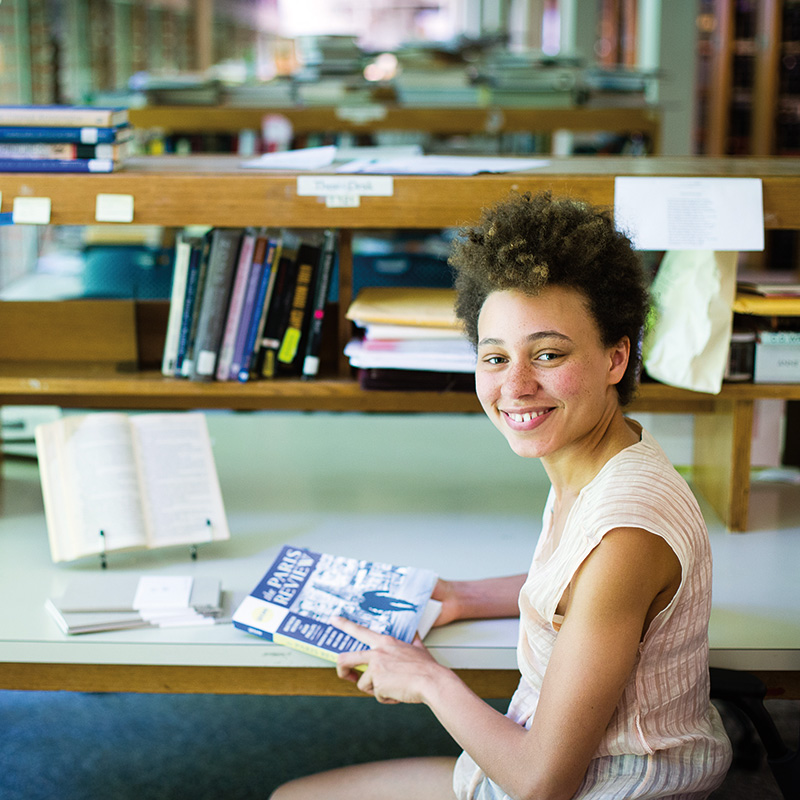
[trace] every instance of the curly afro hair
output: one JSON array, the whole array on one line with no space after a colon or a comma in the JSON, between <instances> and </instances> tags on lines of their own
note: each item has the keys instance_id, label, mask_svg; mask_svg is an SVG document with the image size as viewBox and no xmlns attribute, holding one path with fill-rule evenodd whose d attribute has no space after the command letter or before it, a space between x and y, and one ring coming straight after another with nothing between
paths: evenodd
<instances>
[{"instance_id":1,"label":"curly afro hair","mask_svg":"<svg viewBox=\"0 0 800 800\"><path fill-rule=\"evenodd\" d=\"M625 337L631 341L631 354L627 370L617 387L620 404L626 406L635 397L640 367L640 343L649 303L647 284L639 257L626 236L615 229L610 211L568 198L554 198L549 191L535 195L515 193L484 212L478 225L462 229L448 261L455 270L456 313L473 345L478 343L478 316L488 295L495 291L517 290L534 296L549 286L571 287L582 293L595 320L604 346L612 346Z\"/></svg>"}]
</instances>

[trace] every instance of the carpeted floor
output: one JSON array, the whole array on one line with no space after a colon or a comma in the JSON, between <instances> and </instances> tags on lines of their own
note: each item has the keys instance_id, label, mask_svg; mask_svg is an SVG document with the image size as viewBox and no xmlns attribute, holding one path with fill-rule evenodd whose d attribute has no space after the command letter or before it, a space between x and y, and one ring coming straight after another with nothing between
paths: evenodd
<instances>
[{"instance_id":1,"label":"carpeted floor","mask_svg":"<svg viewBox=\"0 0 800 800\"><path fill-rule=\"evenodd\" d=\"M365 760L423 754L457 754L458 749L427 708L416 706L381 706L369 699L170 695L148 695L0 692L0 799L9 800L262 800L282 781L304 773ZM780 796L762 758L756 770L734 768L713 800L778 800ZM796 746L800 720L800 701L769 701L771 710L788 741ZM724 715L732 736L738 736L738 728Z\"/></svg>"}]
</instances>

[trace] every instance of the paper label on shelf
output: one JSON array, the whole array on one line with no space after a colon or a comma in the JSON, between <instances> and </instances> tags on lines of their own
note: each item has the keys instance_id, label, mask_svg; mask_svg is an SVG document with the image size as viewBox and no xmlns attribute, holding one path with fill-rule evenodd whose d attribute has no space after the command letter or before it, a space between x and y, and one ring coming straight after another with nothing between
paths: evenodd
<instances>
[{"instance_id":1,"label":"paper label on shelf","mask_svg":"<svg viewBox=\"0 0 800 800\"><path fill-rule=\"evenodd\" d=\"M759 251L764 249L764 223L761 179L752 178L660 177L625 177L615 178L614 214L616 226L630 237L637 250Z\"/></svg>"},{"instance_id":2,"label":"paper label on shelf","mask_svg":"<svg viewBox=\"0 0 800 800\"><path fill-rule=\"evenodd\" d=\"M96 201L95 219L99 222L106 222L129 223L133 222L134 212L134 200L133 195L117 194L97 194Z\"/></svg>"},{"instance_id":3,"label":"paper label on shelf","mask_svg":"<svg viewBox=\"0 0 800 800\"><path fill-rule=\"evenodd\" d=\"M338 119L350 121L359 124L365 124L372 121L384 120L388 114L386 106L379 104L368 104L366 105L338 106L335 110L335 114Z\"/></svg>"},{"instance_id":4,"label":"paper label on shelf","mask_svg":"<svg viewBox=\"0 0 800 800\"><path fill-rule=\"evenodd\" d=\"M12 218L14 224L49 224L51 212L51 199L43 197L15 197L13 203L13 214Z\"/></svg>"},{"instance_id":5,"label":"paper label on shelf","mask_svg":"<svg viewBox=\"0 0 800 800\"><path fill-rule=\"evenodd\" d=\"M337 195L326 195L325 198L327 207L334 208L355 208L360 206L360 195L341 195L335 194Z\"/></svg>"},{"instance_id":6,"label":"paper label on shelf","mask_svg":"<svg viewBox=\"0 0 800 800\"><path fill-rule=\"evenodd\" d=\"M297 179L297 196L333 197L331 196L346 197L377 196L389 197L393 196L393 176L357 175L299 175Z\"/></svg>"}]
</instances>

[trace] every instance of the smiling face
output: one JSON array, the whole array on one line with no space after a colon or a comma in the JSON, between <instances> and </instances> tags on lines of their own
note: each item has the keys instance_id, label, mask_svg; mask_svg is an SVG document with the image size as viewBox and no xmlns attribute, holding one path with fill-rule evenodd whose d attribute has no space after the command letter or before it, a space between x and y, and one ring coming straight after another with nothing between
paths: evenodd
<instances>
[{"instance_id":1,"label":"smiling face","mask_svg":"<svg viewBox=\"0 0 800 800\"><path fill-rule=\"evenodd\" d=\"M584 447L597 447L613 418L621 414L615 385L624 373L629 353L627 338L612 347L603 346L597 325L581 292L570 288L552 285L534 297L511 289L490 293L483 305L478 321L478 355L476 371L476 390L484 410L518 455L545 459L578 454Z\"/></svg>"}]
</instances>

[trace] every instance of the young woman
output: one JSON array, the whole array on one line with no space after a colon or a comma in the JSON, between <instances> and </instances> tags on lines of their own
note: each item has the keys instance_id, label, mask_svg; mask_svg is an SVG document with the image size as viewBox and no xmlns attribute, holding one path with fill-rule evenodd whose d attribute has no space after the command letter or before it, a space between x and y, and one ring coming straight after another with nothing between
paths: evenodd
<instances>
[{"instance_id":1,"label":"young woman","mask_svg":"<svg viewBox=\"0 0 800 800\"><path fill-rule=\"evenodd\" d=\"M693 495L652 437L622 412L635 393L639 367L639 345L647 309L647 293L638 258L606 211L547 195L514 195L484 214L479 226L465 231L450 260L456 270L457 312L477 349L476 390L487 415L519 456L541 459L552 485L544 514L543 527L528 574L477 581L439 581L435 596L444 602L438 625L458 619L521 616L518 660L522 680L504 716L475 696L453 672L435 663L420 642L409 646L341 620L341 627L369 644L370 650L340 656L338 673L381 702L426 703L464 751L459 759L417 758L354 766L300 779L278 789L273 800L356 798L360 800L558 798L700 800L721 783L731 760L730 744L709 697L707 630L711 598L711 557L706 527Z\"/></svg>"}]
</instances>

